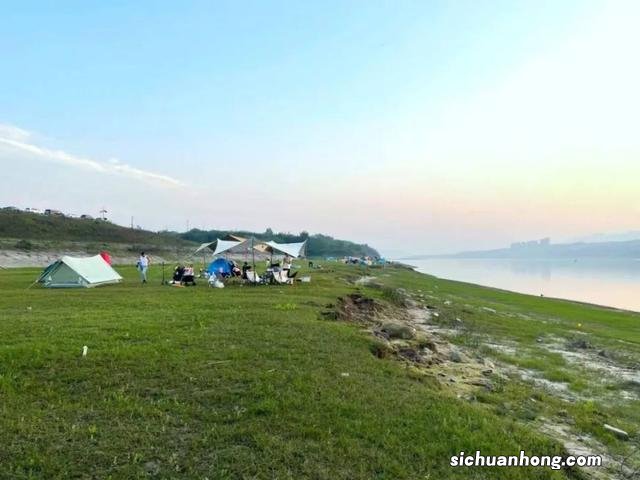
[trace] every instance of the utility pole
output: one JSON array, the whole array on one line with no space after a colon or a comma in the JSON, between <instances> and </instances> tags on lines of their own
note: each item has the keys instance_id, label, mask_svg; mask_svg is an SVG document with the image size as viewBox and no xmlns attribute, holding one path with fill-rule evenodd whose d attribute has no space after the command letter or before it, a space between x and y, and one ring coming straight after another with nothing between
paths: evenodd
<instances>
[{"instance_id":1,"label":"utility pole","mask_svg":"<svg viewBox=\"0 0 640 480\"><path fill-rule=\"evenodd\" d=\"M104 222L106 219L106 213L108 213L104 206L103 206L99 213L101 214L101 218Z\"/></svg>"},{"instance_id":2,"label":"utility pole","mask_svg":"<svg viewBox=\"0 0 640 480\"><path fill-rule=\"evenodd\" d=\"M134 218L135 217L131 216L131 229L134 229Z\"/></svg>"}]
</instances>

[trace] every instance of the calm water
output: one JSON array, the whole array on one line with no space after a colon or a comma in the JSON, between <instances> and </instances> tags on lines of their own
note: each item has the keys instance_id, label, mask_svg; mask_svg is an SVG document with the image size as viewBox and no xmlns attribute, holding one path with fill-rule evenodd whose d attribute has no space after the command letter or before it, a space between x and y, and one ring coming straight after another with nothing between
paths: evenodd
<instances>
[{"instance_id":1,"label":"calm water","mask_svg":"<svg viewBox=\"0 0 640 480\"><path fill-rule=\"evenodd\" d=\"M462 281L529 294L568 299L632 310L640 311L640 259L539 260L493 259L427 259L407 261L412 265L416 266L418 271L442 278Z\"/></svg>"}]
</instances>

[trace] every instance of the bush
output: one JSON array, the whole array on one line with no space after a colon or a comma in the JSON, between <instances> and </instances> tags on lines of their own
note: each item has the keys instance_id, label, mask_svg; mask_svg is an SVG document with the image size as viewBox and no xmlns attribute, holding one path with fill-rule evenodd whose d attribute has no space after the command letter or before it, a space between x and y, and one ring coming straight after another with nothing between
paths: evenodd
<instances>
[{"instance_id":1,"label":"bush","mask_svg":"<svg viewBox=\"0 0 640 480\"><path fill-rule=\"evenodd\" d=\"M21 250L28 251L32 250L34 246L30 241L24 239L19 241L15 244L15 248Z\"/></svg>"}]
</instances>

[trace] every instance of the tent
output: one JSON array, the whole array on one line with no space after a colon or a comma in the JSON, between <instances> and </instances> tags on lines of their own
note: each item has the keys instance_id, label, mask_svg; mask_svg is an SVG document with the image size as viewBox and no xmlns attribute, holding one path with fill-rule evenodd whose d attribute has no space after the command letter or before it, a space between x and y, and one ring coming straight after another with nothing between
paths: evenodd
<instances>
[{"instance_id":1,"label":"tent","mask_svg":"<svg viewBox=\"0 0 640 480\"><path fill-rule=\"evenodd\" d=\"M223 258L218 258L210 263L207 269L208 275L214 275L217 273L221 273L227 275L231 273L231 265L229 261Z\"/></svg>"},{"instance_id":2,"label":"tent","mask_svg":"<svg viewBox=\"0 0 640 480\"><path fill-rule=\"evenodd\" d=\"M273 241L265 242L264 243L267 247L268 251L273 254L285 254L295 258L304 257L305 254L306 240L302 242L290 243L278 243Z\"/></svg>"},{"instance_id":3,"label":"tent","mask_svg":"<svg viewBox=\"0 0 640 480\"><path fill-rule=\"evenodd\" d=\"M77 257L65 256L48 266L36 281L48 288L64 288L81 287L88 288L96 286L120 282L123 278L99 255L91 257Z\"/></svg>"},{"instance_id":4,"label":"tent","mask_svg":"<svg viewBox=\"0 0 640 480\"><path fill-rule=\"evenodd\" d=\"M211 250L213 252L212 255L218 255L226 252L233 253L237 253L238 249L244 252L248 245L244 245L248 240L228 240L216 239L215 241L201 244L196 250L193 254L196 254L207 249Z\"/></svg>"}]
</instances>

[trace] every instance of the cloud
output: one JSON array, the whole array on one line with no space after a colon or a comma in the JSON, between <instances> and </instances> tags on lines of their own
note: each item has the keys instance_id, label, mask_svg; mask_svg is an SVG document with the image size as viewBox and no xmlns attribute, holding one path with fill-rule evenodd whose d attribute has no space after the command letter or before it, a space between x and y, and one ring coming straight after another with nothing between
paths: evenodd
<instances>
[{"instance_id":1,"label":"cloud","mask_svg":"<svg viewBox=\"0 0 640 480\"><path fill-rule=\"evenodd\" d=\"M11 125L5 124L0 123L0 138L2 138L17 141L27 141L31 135L31 133L23 129Z\"/></svg>"},{"instance_id":2,"label":"cloud","mask_svg":"<svg viewBox=\"0 0 640 480\"><path fill-rule=\"evenodd\" d=\"M120 175L136 180L148 182L161 186L174 188L186 185L181 181L169 176L137 168L121 162L116 159L111 159L107 162L103 162L78 156L59 150L52 150L34 144L29 141L32 136L30 132L10 125L0 124L0 144L15 150L35 156L46 161L100 173Z\"/></svg>"}]
</instances>

